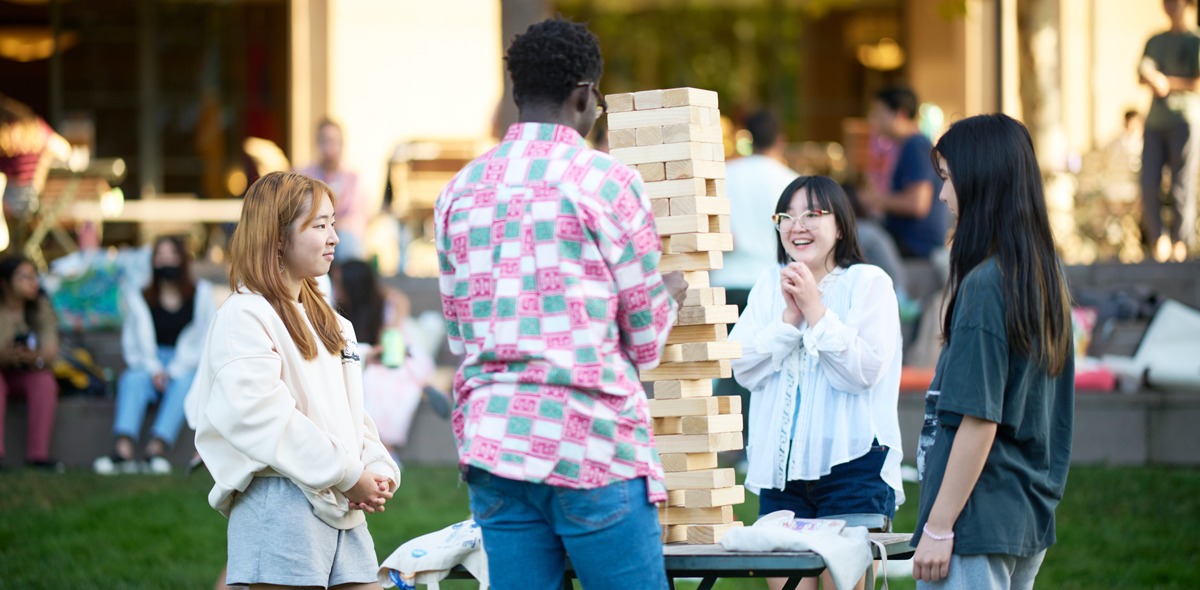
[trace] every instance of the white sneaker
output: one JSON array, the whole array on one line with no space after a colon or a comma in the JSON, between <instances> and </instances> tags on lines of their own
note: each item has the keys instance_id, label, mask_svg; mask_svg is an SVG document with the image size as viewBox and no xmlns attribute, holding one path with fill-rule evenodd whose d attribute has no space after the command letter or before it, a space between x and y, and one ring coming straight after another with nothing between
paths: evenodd
<instances>
[{"instance_id":1,"label":"white sneaker","mask_svg":"<svg viewBox=\"0 0 1200 590\"><path fill-rule=\"evenodd\" d=\"M95 473L103 475L133 474L138 472L138 466L136 462L132 460L122 458L116 455L100 457L93 462L93 469Z\"/></svg>"},{"instance_id":2,"label":"white sneaker","mask_svg":"<svg viewBox=\"0 0 1200 590\"><path fill-rule=\"evenodd\" d=\"M172 467L169 461L164 456L153 456L145 461L143 467L143 473L153 475L169 475L172 471Z\"/></svg>"}]
</instances>

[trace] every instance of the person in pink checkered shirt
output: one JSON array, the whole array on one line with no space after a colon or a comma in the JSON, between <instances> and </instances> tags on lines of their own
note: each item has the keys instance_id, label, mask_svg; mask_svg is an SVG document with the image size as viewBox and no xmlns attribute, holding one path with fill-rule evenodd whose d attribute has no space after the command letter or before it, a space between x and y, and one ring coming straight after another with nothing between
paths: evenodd
<instances>
[{"instance_id":1,"label":"person in pink checkered shirt","mask_svg":"<svg viewBox=\"0 0 1200 590\"><path fill-rule=\"evenodd\" d=\"M505 58L520 116L500 144L465 167L439 196L435 212L441 295L451 351L466 356L455 378L453 425L474 518L482 528L491 584L498 590L561 588L567 555L585 588L666 588L656 503L666 499L663 471L653 442L647 400L637 372L657 365L687 285L679 273L660 275L661 245L641 178L636 172L583 142L606 106L598 86L603 67L597 38L580 24L554 19L535 24L514 39Z\"/></svg>"}]
</instances>

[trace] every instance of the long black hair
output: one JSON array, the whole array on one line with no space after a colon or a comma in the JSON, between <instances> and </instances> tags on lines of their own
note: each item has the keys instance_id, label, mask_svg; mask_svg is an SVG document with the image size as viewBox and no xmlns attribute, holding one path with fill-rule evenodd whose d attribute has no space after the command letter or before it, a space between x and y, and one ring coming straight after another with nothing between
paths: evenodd
<instances>
[{"instance_id":1,"label":"long black hair","mask_svg":"<svg viewBox=\"0 0 1200 590\"><path fill-rule=\"evenodd\" d=\"M351 323L360 342L379 344L379 336L384 320L384 296L375 273L369 264L360 260L351 260L339 266L340 298L337 302L341 312Z\"/></svg>"},{"instance_id":2,"label":"long black hair","mask_svg":"<svg viewBox=\"0 0 1200 590\"><path fill-rule=\"evenodd\" d=\"M1019 122L1001 113L968 117L952 125L938 141L931 156L937 169L939 156L944 159L957 200L958 218L950 253L950 274L946 289L948 302L942 330L947 344L952 339L951 326L959 288L972 269L993 256L1001 272L1008 345L1054 375L1060 375L1073 348L1069 292L1056 251L1048 217L1041 174L1028 130Z\"/></svg>"},{"instance_id":3,"label":"long black hair","mask_svg":"<svg viewBox=\"0 0 1200 590\"><path fill-rule=\"evenodd\" d=\"M831 211L841 237L834 247L834 259L836 267L848 267L854 264L865 262L865 258L859 245L857 237L856 218L850 201L842 187L831 178L824 176L799 176L784 189L775 208L775 213L786 213L796 192L802 189L807 189L808 201L807 210L819 209ZM784 247L780 236L776 234L777 260L782 266L788 264L791 260Z\"/></svg>"},{"instance_id":4,"label":"long black hair","mask_svg":"<svg viewBox=\"0 0 1200 590\"><path fill-rule=\"evenodd\" d=\"M30 260L20 255L12 255L0 260L0 302L14 295L13 286L13 281L17 270L23 265L27 264L36 269ZM23 316L26 325L32 330L36 328L36 319L39 301L47 296L39 286L38 295L32 300L28 300L23 303Z\"/></svg>"}]
</instances>

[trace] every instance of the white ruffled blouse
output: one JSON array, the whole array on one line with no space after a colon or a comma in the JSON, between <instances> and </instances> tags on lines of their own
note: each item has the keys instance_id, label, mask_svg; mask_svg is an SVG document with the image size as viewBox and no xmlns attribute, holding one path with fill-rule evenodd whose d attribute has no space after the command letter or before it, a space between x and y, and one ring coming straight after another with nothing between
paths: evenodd
<instances>
[{"instance_id":1,"label":"white ruffled blouse","mask_svg":"<svg viewBox=\"0 0 1200 590\"><path fill-rule=\"evenodd\" d=\"M788 480L815 480L830 473L831 468L868 454L874 439L889 449L881 476L895 491L897 506L905 501L900 472L902 453L897 407L901 365L902 340L897 301L891 280L878 266L858 264L834 270L818 284L827 311L815 326L783 323L784 304L780 284L780 266L764 271L750 292L748 305L728 338L742 343L742 358L731 362L736 380L750 391L747 488L756 493L765 488L783 489Z\"/></svg>"}]
</instances>

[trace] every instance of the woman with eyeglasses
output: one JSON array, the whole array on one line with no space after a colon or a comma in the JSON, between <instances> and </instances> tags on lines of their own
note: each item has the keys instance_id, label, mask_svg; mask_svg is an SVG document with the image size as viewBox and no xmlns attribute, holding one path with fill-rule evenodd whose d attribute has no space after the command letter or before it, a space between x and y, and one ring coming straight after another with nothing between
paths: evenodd
<instances>
[{"instance_id":1,"label":"woman with eyeglasses","mask_svg":"<svg viewBox=\"0 0 1200 590\"><path fill-rule=\"evenodd\" d=\"M798 519L867 514L869 518L851 517L852 523L876 523L871 526L888 529L897 504L904 502L900 473L901 445L897 403L901 366L901 335L897 301L891 279L881 268L863 262L853 211L844 190L833 180L823 176L801 176L785 188L776 206L774 220L778 232L777 265L764 273L751 290L747 307L728 338L742 343L742 358L733 362L734 377L750 391L747 488L760 495L760 516L779 510L791 510ZM782 588L783 580L769 580L771 588ZM816 588L814 578L802 587Z\"/></svg>"}]
</instances>

